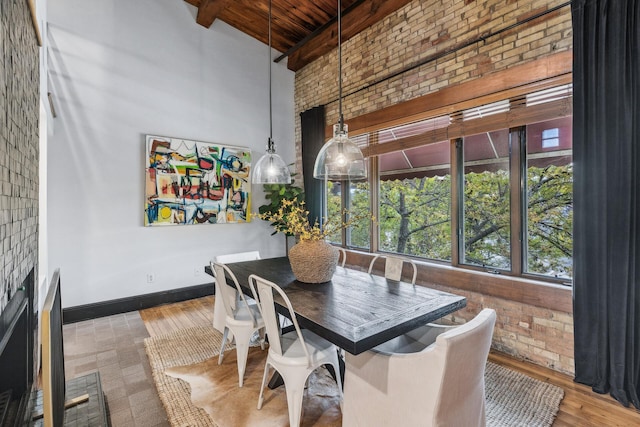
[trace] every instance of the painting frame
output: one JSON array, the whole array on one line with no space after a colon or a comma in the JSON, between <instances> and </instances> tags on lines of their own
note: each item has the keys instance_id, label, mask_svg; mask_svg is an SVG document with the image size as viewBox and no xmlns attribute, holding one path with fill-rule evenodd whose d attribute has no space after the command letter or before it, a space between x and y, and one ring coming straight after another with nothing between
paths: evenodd
<instances>
[{"instance_id":1,"label":"painting frame","mask_svg":"<svg viewBox=\"0 0 640 427\"><path fill-rule=\"evenodd\" d=\"M145 138L145 191L144 226L164 226L200 224L243 223L250 221L251 203L251 150L245 147L147 134Z\"/></svg>"}]
</instances>

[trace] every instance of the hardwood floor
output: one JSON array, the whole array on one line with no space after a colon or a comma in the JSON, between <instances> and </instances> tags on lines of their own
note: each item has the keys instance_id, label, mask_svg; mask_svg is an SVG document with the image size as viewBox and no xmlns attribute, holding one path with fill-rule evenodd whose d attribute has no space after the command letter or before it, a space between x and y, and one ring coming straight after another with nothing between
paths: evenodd
<instances>
[{"instance_id":1,"label":"hardwood floor","mask_svg":"<svg viewBox=\"0 0 640 427\"><path fill-rule=\"evenodd\" d=\"M543 367L522 361L500 353L492 352L489 357L491 361L523 373L539 380L551 383L564 389L565 395L560 407L559 412L553 426L640 426L640 412L632 408L626 408L607 395L602 395L592 392L590 388L583 385L574 383L571 377ZM150 335L154 336L163 334L178 329L201 325L212 324L213 297L205 297L198 299L161 306L140 311L140 315Z\"/></svg>"}]
</instances>

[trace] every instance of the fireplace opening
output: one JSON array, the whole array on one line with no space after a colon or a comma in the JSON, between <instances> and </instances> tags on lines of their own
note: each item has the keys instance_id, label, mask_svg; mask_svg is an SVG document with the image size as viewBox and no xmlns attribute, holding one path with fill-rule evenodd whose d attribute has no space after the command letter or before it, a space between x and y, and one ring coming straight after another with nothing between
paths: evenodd
<instances>
[{"instance_id":1,"label":"fireplace opening","mask_svg":"<svg viewBox=\"0 0 640 427\"><path fill-rule=\"evenodd\" d=\"M31 401L30 397L34 378L34 338L37 333L37 321L34 306L34 270L32 269L0 315L0 427L21 426L30 414Z\"/></svg>"}]
</instances>

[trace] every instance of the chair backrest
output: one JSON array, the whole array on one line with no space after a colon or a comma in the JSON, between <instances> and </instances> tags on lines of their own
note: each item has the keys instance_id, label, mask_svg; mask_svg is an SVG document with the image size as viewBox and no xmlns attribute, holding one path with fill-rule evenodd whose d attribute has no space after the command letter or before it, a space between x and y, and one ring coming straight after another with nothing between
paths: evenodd
<instances>
[{"instance_id":1,"label":"chair backrest","mask_svg":"<svg viewBox=\"0 0 640 427\"><path fill-rule=\"evenodd\" d=\"M413 274L411 283L415 284L417 273L417 268L412 259L389 255L385 255L385 270L384 274L387 279L398 281L402 280L402 274L404 263L407 263L411 265L413 270ZM378 254L373 257L370 263L368 273L371 274L374 265L377 259L382 256Z\"/></svg>"},{"instance_id":2,"label":"chair backrest","mask_svg":"<svg viewBox=\"0 0 640 427\"><path fill-rule=\"evenodd\" d=\"M238 295L241 301L248 309L249 305L244 295L236 277L232 271L225 265L219 262L215 262L210 266L214 272L219 291L221 292L221 298L226 312L228 316L234 317L234 309L231 305L231 301L235 301L236 294L234 294L232 289L228 284L226 278L229 277L233 282ZM247 310L255 326L256 324L256 320L251 310Z\"/></svg>"},{"instance_id":3,"label":"chair backrest","mask_svg":"<svg viewBox=\"0 0 640 427\"><path fill-rule=\"evenodd\" d=\"M395 425L444 427L455 426L481 427L486 425L484 381L484 373L496 317L495 310L485 309L466 324L450 328L434 328L430 326L419 328L409 334L356 356L346 354L345 402L349 399L351 403L345 406L343 417L344 425ZM437 336L432 340L434 332Z\"/></svg>"},{"instance_id":4,"label":"chair backrest","mask_svg":"<svg viewBox=\"0 0 640 427\"><path fill-rule=\"evenodd\" d=\"M298 338L301 342L308 364L311 362L306 345L290 301L282 289L274 283L254 274L249 276L249 284L260 311L265 323L266 332L269 338L269 347L279 355L283 354L278 318L275 310L274 291L279 294L286 306L290 314L292 323L295 328Z\"/></svg>"},{"instance_id":5,"label":"chair backrest","mask_svg":"<svg viewBox=\"0 0 640 427\"><path fill-rule=\"evenodd\" d=\"M434 425L469 425L467 420L480 418L484 420L485 410L484 373L492 339L493 331L496 319L496 312L492 309L483 309L475 318L464 324L439 335L436 339L434 351L441 360L443 364L437 363L442 367L439 387L434 414Z\"/></svg>"},{"instance_id":6,"label":"chair backrest","mask_svg":"<svg viewBox=\"0 0 640 427\"><path fill-rule=\"evenodd\" d=\"M343 267L345 266L346 260L346 254L347 254L345 249L340 247L336 247L340 253L341 259L339 259L340 266Z\"/></svg>"},{"instance_id":7,"label":"chair backrest","mask_svg":"<svg viewBox=\"0 0 640 427\"><path fill-rule=\"evenodd\" d=\"M256 260L260 259L259 251L250 251L246 252L237 253L218 255L215 257L215 261L226 264L227 263L240 262L247 261Z\"/></svg>"}]
</instances>

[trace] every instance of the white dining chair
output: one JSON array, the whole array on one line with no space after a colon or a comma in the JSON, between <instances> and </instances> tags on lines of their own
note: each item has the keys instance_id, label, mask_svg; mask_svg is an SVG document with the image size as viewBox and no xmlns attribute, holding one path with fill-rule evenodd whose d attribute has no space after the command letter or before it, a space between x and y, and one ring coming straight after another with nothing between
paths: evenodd
<instances>
[{"instance_id":1,"label":"white dining chair","mask_svg":"<svg viewBox=\"0 0 640 427\"><path fill-rule=\"evenodd\" d=\"M307 330L301 330L297 321L295 313L288 297L279 286L256 275L250 275L249 280L250 286L264 319L269 343L269 348L257 408L261 410L263 403L263 395L270 368L273 367L281 376L284 382L287 399L290 427L299 427L302 411L302 407L305 384L309 376L314 370L323 365L332 365L336 375L337 386L342 400L341 381L337 349L332 343ZM278 294L288 309L295 330L281 335L278 324L274 303L274 292Z\"/></svg>"},{"instance_id":2,"label":"white dining chair","mask_svg":"<svg viewBox=\"0 0 640 427\"><path fill-rule=\"evenodd\" d=\"M370 427L395 425L429 427L436 426L440 427L451 426L480 427L485 426L485 399L484 372L491 343L496 314L493 309L484 309L475 318L460 326L451 327L436 325L427 325L393 339L359 355L346 354L346 369L344 389L343 425L353 427Z\"/></svg>"},{"instance_id":3,"label":"white dining chair","mask_svg":"<svg viewBox=\"0 0 640 427\"><path fill-rule=\"evenodd\" d=\"M247 301L234 274L229 269L226 265L217 262L212 264L212 270L216 270L216 279L218 282L221 293L224 309L226 313L225 324L219 356L218 363L220 366L224 357L226 343L230 332L232 332L235 339L235 346L237 354L237 363L239 382L239 386L242 387L244 375L250 342L253 335L257 330L260 334L260 345L264 351L264 333L265 323L259 310L256 304L250 305ZM227 275L234 282L235 288L240 298L239 302L235 308L231 306L230 302L233 295L233 289L227 284L226 279Z\"/></svg>"},{"instance_id":4,"label":"white dining chair","mask_svg":"<svg viewBox=\"0 0 640 427\"><path fill-rule=\"evenodd\" d=\"M214 302L213 327L220 332L223 333L225 324L226 312L223 305L222 298L220 298L221 293L218 288L217 279L214 283L214 291L215 295ZM214 262L217 262L225 264L227 263L247 261L260 259L260 255L258 251L250 251L246 252L218 255L214 258ZM230 296L230 302L235 309L239 297L234 288Z\"/></svg>"},{"instance_id":5,"label":"white dining chair","mask_svg":"<svg viewBox=\"0 0 640 427\"><path fill-rule=\"evenodd\" d=\"M397 256L376 254L371 261L369 266L368 273L371 274L375 263L378 258L383 257L385 258L385 267L384 274L387 279L398 281L402 279L403 267L406 262L412 266L413 272L411 283L415 285L417 274L417 267L414 261L408 258L401 257Z\"/></svg>"},{"instance_id":6,"label":"white dining chair","mask_svg":"<svg viewBox=\"0 0 640 427\"><path fill-rule=\"evenodd\" d=\"M336 247L340 253L339 264L342 268L343 267L345 266L347 253L345 249L341 247Z\"/></svg>"}]
</instances>

